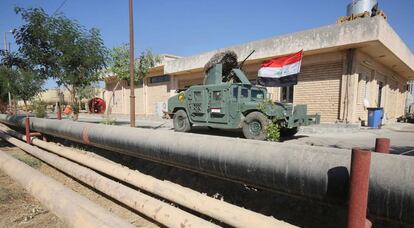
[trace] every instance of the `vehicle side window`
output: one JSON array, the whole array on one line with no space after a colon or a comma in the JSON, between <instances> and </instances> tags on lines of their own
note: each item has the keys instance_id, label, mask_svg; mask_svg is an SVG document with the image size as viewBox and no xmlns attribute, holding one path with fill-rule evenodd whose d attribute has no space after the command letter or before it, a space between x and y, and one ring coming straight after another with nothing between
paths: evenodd
<instances>
[{"instance_id":1,"label":"vehicle side window","mask_svg":"<svg viewBox=\"0 0 414 228\"><path fill-rule=\"evenodd\" d=\"M251 93L251 97L254 99L263 99L264 97L264 95L262 91L258 90L252 90Z\"/></svg>"},{"instance_id":2,"label":"vehicle side window","mask_svg":"<svg viewBox=\"0 0 414 228\"><path fill-rule=\"evenodd\" d=\"M238 87L234 87L233 90L233 96L234 98L238 98Z\"/></svg>"},{"instance_id":3,"label":"vehicle side window","mask_svg":"<svg viewBox=\"0 0 414 228\"><path fill-rule=\"evenodd\" d=\"M201 91L194 91L194 97L195 101L201 101L202 99Z\"/></svg>"},{"instance_id":4,"label":"vehicle side window","mask_svg":"<svg viewBox=\"0 0 414 228\"><path fill-rule=\"evenodd\" d=\"M219 101L220 99L221 101L221 91L213 91L213 100Z\"/></svg>"},{"instance_id":5,"label":"vehicle side window","mask_svg":"<svg viewBox=\"0 0 414 228\"><path fill-rule=\"evenodd\" d=\"M248 89L244 88L242 89L241 90L241 96L245 98L249 97L248 96Z\"/></svg>"}]
</instances>

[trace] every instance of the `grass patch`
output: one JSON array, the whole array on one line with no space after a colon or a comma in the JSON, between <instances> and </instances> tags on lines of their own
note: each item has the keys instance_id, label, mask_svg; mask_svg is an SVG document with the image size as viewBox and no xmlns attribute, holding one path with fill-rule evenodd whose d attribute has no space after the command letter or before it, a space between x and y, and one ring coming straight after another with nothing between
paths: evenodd
<instances>
[{"instance_id":1,"label":"grass patch","mask_svg":"<svg viewBox=\"0 0 414 228\"><path fill-rule=\"evenodd\" d=\"M15 155L11 155L20 161L28 165L33 168L38 169L41 165L42 164L39 160L29 156L30 155L25 155L13 154Z\"/></svg>"},{"instance_id":2,"label":"grass patch","mask_svg":"<svg viewBox=\"0 0 414 228\"><path fill-rule=\"evenodd\" d=\"M10 190L11 189L5 188L0 186L0 203L6 202L11 199L14 198L18 197L19 195L19 194L15 192Z\"/></svg>"},{"instance_id":3,"label":"grass patch","mask_svg":"<svg viewBox=\"0 0 414 228\"><path fill-rule=\"evenodd\" d=\"M105 118L101 120L100 123L106 125L115 125L116 119L110 118Z\"/></svg>"}]
</instances>

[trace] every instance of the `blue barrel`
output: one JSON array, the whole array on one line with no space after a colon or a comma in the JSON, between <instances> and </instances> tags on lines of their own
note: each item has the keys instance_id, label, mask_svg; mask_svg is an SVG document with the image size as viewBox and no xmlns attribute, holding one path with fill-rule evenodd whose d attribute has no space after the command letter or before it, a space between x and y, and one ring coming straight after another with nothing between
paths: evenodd
<instances>
[{"instance_id":1,"label":"blue barrel","mask_svg":"<svg viewBox=\"0 0 414 228\"><path fill-rule=\"evenodd\" d=\"M367 108L368 112L368 126L374 128L380 128L381 125L384 112L383 108Z\"/></svg>"}]
</instances>

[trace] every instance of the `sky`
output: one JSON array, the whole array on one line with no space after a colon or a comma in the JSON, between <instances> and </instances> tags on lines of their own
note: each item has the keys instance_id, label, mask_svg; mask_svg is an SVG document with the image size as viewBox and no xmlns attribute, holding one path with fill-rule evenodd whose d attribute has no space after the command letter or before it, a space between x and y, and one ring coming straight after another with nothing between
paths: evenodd
<instances>
[{"instance_id":1,"label":"sky","mask_svg":"<svg viewBox=\"0 0 414 228\"><path fill-rule=\"evenodd\" d=\"M149 49L158 54L172 54L182 56L187 56L252 41L323 26L335 23L337 18L346 14L346 5L353 0L297 0L291 1L277 0L134 0L134 17L135 51L136 55L145 49ZM17 6L25 8L34 7L42 7L47 13L52 14L57 10L69 18L76 20L88 29L94 27L100 29L106 47L111 48L129 42L128 0L0 0L0 20L1 48L4 44L4 32L20 26L22 22L20 16L15 14L13 8ZM412 23L414 22L414 0L378 0L380 8L385 11L388 21L405 42L414 53L414 31ZM17 50L12 34L7 34L7 42L11 43L11 50ZM54 87L55 83L48 81L45 87Z\"/></svg>"}]
</instances>

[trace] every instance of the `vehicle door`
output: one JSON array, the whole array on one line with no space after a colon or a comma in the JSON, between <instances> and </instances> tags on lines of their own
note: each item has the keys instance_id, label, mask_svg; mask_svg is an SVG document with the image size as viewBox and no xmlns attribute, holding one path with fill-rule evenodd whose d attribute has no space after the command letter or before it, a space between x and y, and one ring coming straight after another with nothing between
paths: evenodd
<instances>
[{"instance_id":1,"label":"vehicle door","mask_svg":"<svg viewBox=\"0 0 414 228\"><path fill-rule=\"evenodd\" d=\"M228 121L228 110L227 106L228 102L228 87L215 87L213 88L209 88L208 91L209 95L208 116L208 122L211 123L227 123Z\"/></svg>"},{"instance_id":2,"label":"vehicle door","mask_svg":"<svg viewBox=\"0 0 414 228\"><path fill-rule=\"evenodd\" d=\"M189 94L188 100L189 102L189 118L190 118L192 122L206 122L207 120L207 93L205 89L206 88L193 88Z\"/></svg>"},{"instance_id":3,"label":"vehicle door","mask_svg":"<svg viewBox=\"0 0 414 228\"><path fill-rule=\"evenodd\" d=\"M240 86L236 85L232 85L230 88L230 92L228 102L227 108L229 120L228 122L231 126L228 127L235 127L235 128L239 125L240 119L240 113L239 100Z\"/></svg>"}]
</instances>

